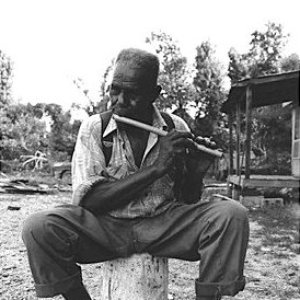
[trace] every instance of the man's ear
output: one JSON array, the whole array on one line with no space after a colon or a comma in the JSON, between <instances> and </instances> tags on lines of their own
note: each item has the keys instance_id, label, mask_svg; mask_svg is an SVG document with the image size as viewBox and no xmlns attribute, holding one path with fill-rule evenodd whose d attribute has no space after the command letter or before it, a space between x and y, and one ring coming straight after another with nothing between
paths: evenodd
<instances>
[{"instance_id":1,"label":"man's ear","mask_svg":"<svg viewBox=\"0 0 300 300\"><path fill-rule=\"evenodd\" d=\"M152 102L154 102L158 97L159 96L162 89L160 85L157 85L154 90L153 93Z\"/></svg>"},{"instance_id":2,"label":"man's ear","mask_svg":"<svg viewBox=\"0 0 300 300\"><path fill-rule=\"evenodd\" d=\"M158 97L162 89L163 88L159 85L157 85L156 88L157 97Z\"/></svg>"}]
</instances>

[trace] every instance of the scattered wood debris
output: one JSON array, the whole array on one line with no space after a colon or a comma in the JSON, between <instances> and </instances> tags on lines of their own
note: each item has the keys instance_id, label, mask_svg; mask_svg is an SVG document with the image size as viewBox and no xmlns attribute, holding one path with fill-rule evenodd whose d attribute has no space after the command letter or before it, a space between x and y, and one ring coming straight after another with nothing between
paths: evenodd
<instances>
[{"instance_id":1,"label":"scattered wood debris","mask_svg":"<svg viewBox=\"0 0 300 300\"><path fill-rule=\"evenodd\" d=\"M19 210L22 208L19 206L12 206L10 205L6 208L9 210Z\"/></svg>"},{"instance_id":2,"label":"scattered wood debris","mask_svg":"<svg viewBox=\"0 0 300 300\"><path fill-rule=\"evenodd\" d=\"M4 193L23 194L32 194L36 193L45 194L50 194L55 192L56 190L52 188L48 185L47 184L43 184L31 183L29 180L25 179L16 179L12 180L6 179L1 179L0 184L0 193Z\"/></svg>"}]
</instances>

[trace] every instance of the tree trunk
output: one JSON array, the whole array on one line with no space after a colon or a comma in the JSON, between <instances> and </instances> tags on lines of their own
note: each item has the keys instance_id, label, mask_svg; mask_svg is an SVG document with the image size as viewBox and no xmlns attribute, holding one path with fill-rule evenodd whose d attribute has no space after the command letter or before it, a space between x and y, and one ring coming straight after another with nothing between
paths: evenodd
<instances>
[{"instance_id":1,"label":"tree trunk","mask_svg":"<svg viewBox=\"0 0 300 300\"><path fill-rule=\"evenodd\" d=\"M125 259L119 259L103 263L103 273L101 290L101 294L100 298L104 300L167 300L168 296L168 262L167 258L162 258L154 257L148 254L142 254L140 255L134 255Z\"/></svg>"}]
</instances>

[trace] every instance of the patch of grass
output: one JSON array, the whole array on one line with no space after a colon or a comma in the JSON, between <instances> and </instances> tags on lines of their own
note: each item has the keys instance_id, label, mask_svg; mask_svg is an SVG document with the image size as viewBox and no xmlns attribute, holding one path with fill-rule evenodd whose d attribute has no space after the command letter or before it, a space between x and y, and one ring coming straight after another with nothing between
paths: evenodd
<instances>
[{"instance_id":1,"label":"patch of grass","mask_svg":"<svg viewBox=\"0 0 300 300\"><path fill-rule=\"evenodd\" d=\"M254 250L259 251L263 247L272 247L283 251L287 249L292 250L291 246L295 241L295 237L299 229L299 221L294 216L290 209L283 207L277 208L273 207L260 210L250 211L249 216L251 220L255 220L261 227L259 234L261 238L261 245L254 245ZM281 257L282 253L276 253L274 253Z\"/></svg>"}]
</instances>

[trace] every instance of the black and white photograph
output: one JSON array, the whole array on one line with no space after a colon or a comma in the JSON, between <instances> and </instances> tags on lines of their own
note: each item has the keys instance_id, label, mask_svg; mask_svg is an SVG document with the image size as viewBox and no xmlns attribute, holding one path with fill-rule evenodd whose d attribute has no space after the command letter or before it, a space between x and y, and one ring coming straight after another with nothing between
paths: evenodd
<instances>
[{"instance_id":1,"label":"black and white photograph","mask_svg":"<svg viewBox=\"0 0 300 300\"><path fill-rule=\"evenodd\" d=\"M300 300L300 105L299 101L300 49L300 2L296 0L209 1L197 0L125 0L0 0L0 300L271 300Z\"/></svg>"}]
</instances>

